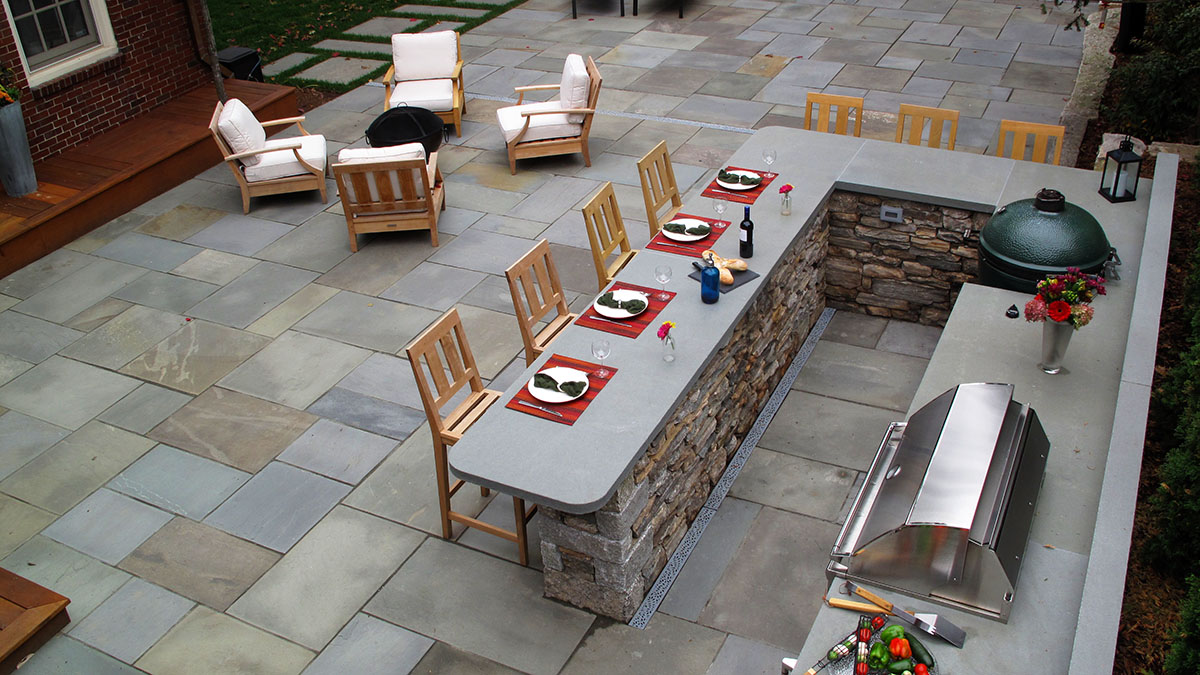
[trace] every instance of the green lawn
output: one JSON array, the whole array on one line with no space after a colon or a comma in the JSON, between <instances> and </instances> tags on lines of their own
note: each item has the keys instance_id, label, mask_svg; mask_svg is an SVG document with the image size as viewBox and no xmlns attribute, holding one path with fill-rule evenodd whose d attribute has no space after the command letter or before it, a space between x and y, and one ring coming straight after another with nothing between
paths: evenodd
<instances>
[{"instance_id":1,"label":"green lawn","mask_svg":"<svg viewBox=\"0 0 1200 675\"><path fill-rule=\"evenodd\" d=\"M396 13L392 11L405 2L393 0L208 0L218 50L233 45L259 49L264 65L296 51L318 54L313 58L271 79L279 83L303 86L312 84L293 76L298 72L334 53L312 48L317 43L330 37L365 42L387 42L389 38L345 34L344 31L373 17L387 16L416 18L408 32L418 32L441 20L463 22L462 33L525 1L515 0L499 6L449 0L411 0L412 4L474 8L488 10L488 14L478 18L466 18L449 15L437 16ZM342 88L348 90L367 80L381 76L388 65L383 55L354 55L380 60L380 69Z\"/></svg>"}]
</instances>

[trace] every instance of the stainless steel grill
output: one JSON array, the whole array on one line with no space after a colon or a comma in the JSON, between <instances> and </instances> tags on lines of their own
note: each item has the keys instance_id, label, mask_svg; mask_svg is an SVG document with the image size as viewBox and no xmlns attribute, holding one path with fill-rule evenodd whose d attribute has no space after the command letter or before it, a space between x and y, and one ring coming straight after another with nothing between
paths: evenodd
<instances>
[{"instance_id":1,"label":"stainless steel grill","mask_svg":"<svg viewBox=\"0 0 1200 675\"><path fill-rule=\"evenodd\" d=\"M826 574L876 585L1007 622L1050 445L1034 410L1012 399L1014 387L1010 384L972 383L950 389L913 414L907 423L891 423L834 547Z\"/></svg>"}]
</instances>

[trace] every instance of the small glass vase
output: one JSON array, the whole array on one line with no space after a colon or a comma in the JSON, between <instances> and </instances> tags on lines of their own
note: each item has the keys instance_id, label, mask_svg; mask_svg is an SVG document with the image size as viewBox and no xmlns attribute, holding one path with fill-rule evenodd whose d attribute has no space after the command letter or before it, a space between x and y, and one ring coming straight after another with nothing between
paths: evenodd
<instances>
[{"instance_id":1,"label":"small glass vase","mask_svg":"<svg viewBox=\"0 0 1200 675\"><path fill-rule=\"evenodd\" d=\"M675 342L673 337L669 336L662 340L662 357L665 362L670 363L675 360Z\"/></svg>"},{"instance_id":2,"label":"small glass vase","mask_svg":"<svg viewBox=\"0 0 1200 675\"><path fill-rule=\"evenodd\" d=\"M1047 318L1044 322L1042 345L1042 357L1039 366L1046 374L1058 374L1064 371L1062 363L1072 335L1076 330L1070 321L1057 321Z\"/></svg>"},{"instance_id":3,"label":"small glass vase","mask_svg":"<svg viewBox=\"0 0 1200 675\"><path fill-rule=\"evenodd\" d=\"M792 207L792 201L790 192L781 194L781 215L786 216L791 215Z\"/></svg>"}]
</instances>

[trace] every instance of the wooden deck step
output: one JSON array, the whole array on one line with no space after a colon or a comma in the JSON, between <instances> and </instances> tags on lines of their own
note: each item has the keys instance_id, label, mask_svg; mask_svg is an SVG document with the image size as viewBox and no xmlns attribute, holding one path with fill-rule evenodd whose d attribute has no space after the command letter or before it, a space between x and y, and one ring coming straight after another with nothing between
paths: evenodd
<instances>
[{"instance_id":1,"label":"wooden deck step","mask_svg":"<svg viewBox=\"0 0 1200 675\"><path fill-rule=\"evenodd\" d=\"M0 277L4 277L218 163L222 159L207 127L217 100L215 86L201 86L61 154L35 164L39 189L19 199L0 194ZM238 98L248 105L259 119L277 119L297 115L295 88L238 80L225 81L228 98Z\"/></svg>"}]
</instances>

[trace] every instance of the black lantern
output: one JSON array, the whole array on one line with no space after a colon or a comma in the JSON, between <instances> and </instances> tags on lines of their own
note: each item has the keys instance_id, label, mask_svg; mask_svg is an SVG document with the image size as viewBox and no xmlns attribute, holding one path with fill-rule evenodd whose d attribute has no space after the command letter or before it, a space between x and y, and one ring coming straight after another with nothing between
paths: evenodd
<instances>
[{"instance_id":1,"label":"black lantern","mask_svg":"<svg viewBox=\"0 0 1200 675\"><path fill-rule=\"evenodd\" d=\"M1110 202L1128 202L1136 199L1136 190L1139 177L1142 158L1133 151L1133 144L1129 136L1120 142L1118 148L1107 153L1103 170L1099 192L1103 196Z\"/></svg>"}]
</instances>

